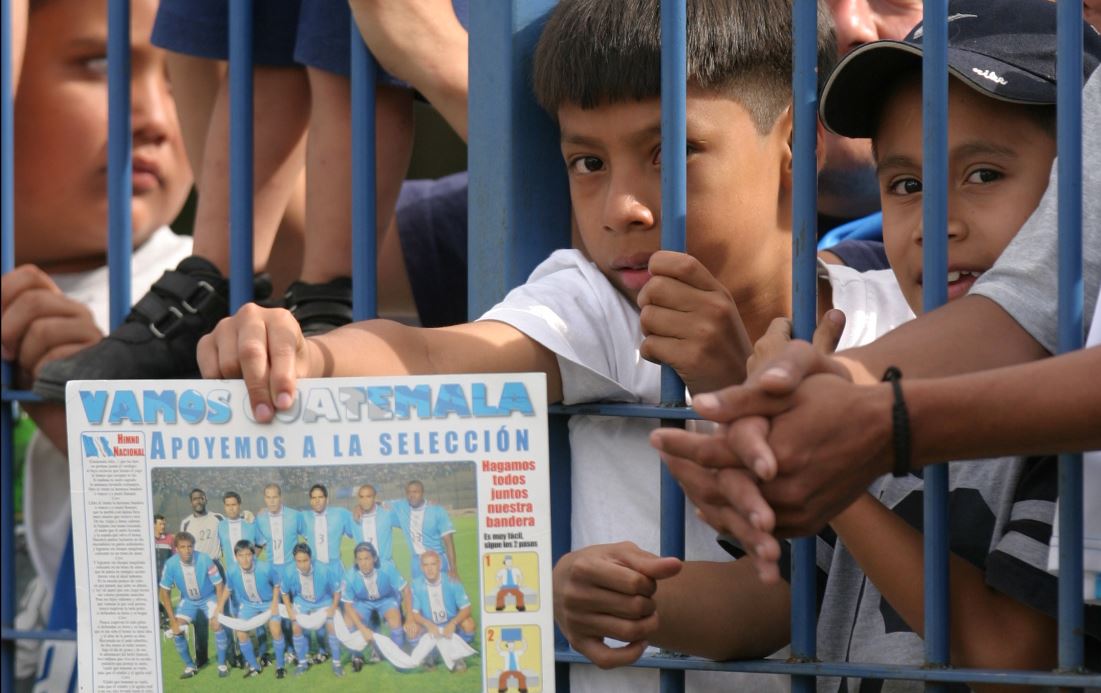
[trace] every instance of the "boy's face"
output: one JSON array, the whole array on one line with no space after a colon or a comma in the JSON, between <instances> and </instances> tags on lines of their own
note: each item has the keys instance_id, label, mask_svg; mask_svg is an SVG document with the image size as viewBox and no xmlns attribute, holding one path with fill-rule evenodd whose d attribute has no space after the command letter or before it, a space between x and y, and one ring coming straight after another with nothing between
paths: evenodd
<instances>
[{"instance_id":1,"label":"boy's face","mask_svg":"<svg viewBox=\"0 0 1101 693\"><path fill-rule=\"evenodd\" d=\"M759 134L747 109L732 99L690 88L687 101L687 251L701 260L708 269L735 297L772 281L776 266L790 263L790 237L774 230L790 226L789 211L778 196L790 176L790 121L782 115L770 134ZM646 268L651 255L661 248L661 163L660 100L652 99L609 104L586 110L570 103L558 109L562 153L567 166L572 205L585 251L611 283L633 302L650 276Z\"/></svg>"},{"instance_id":2,"label":"boy's face","mask_svg":"<svg viewBox=\"0 0 1101 693\"><path fill-rule=\"evenodd\" d=\"M948 300L953 300L966 294L981 273L989 269L1037 206L1047 186L1056 148L1055 139L1022 107L987 98L953 79L949 84L948 261ZM921 81L913 80L899 88L885 103L876 140L877 165L883 211L883 234L887 256L904 294L914 313L922 313L922 164Z\"/></svg>"},{"instance_id":3,"label":"boy's face","mask_svg":"<svg viewBox=\"0 0 1101 693\"><path fill-rule=\"evenodd\" d=\"M107 32L107 0L52 0L31 11L19 92L15 104L15 184L18 263L31 262L60 271L73 271L101 265L107 244L107 139L108 117L106 50ZM166 75L163 51L152 46L149 40L156 11L156 0L134 0L131 5L132 117L133 145L133 230L135 243L140 243L155 229L171 221L182 205L192 180Z\"/></svg>"}]
</instances>

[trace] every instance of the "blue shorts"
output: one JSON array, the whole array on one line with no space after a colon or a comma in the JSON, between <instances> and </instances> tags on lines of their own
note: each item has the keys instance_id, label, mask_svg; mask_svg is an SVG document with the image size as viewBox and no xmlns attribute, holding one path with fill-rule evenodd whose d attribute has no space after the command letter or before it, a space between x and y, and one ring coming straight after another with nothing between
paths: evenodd
<instances>
[{"instance_id":1,"label":"blue shorts","mask_svg":"<svg viewBox=\"0 0 1101 693\"><path fill-rule=\"evenodd\" d=\"M395 212L402 253L421 325L425 327L438 327L467 322L467 244L468 176L465 171L435 180L408 180L403 183Z\"/></svg>"},{"instance_id":2,"label":"blue shorts","mask_svg":"<svg viewBox=\"0 0 1101 693\"><path fill-rule=\"evenodd\" d=\"M262 613L270 613L270 604L257 604L246 602L240 604L237 617L246 621Z\"/></svg>"},{"instance_id":3,"label":"blue shorts","mask_svg":"<svg viewBox=\"0 0 1101 693\"><path fill-rule=\"evenodd\" d=\"M216 600L212 598L205 600L193 600L185 597L180 599L179 603L175 606L175 616L179 619L185 620L189 622L194 621L195 617L200 610L205 614L213 613L216 606Z\"/></svg>"},{"instance_id":4,"label":"blue shorts","mask_svg":"<svg viewBox=\"0 0 1101 693\"><path fill-rule=\"evenodd\" d=\"M312 613L321 609L326 609L332 606L332 600L328 599L323 601L309 601L297 596L293 600L295 611L307 614Z\"/></svg>"},{"instance_id":5,"label":"blue shorts","mask_svg":"<svg viewBox=\"0 0 1101 693\"><path fill-rule=\"evenodd\" d=\"M253 51L255 64L274 66L306 65L344 76L350 75L351 10L346 0L259 0L253 4ZM228 58L228 0L161 0L152 35L154 45L176 52L206 58L224 60ZM469 0L453 0L453 7L461 23L467 25ZM405 87L409 86L380 69L378 73L378 84Z\"/></svg>"},{"instance_id":6,"label":"blue shorts","mask_svg":"<svg viewBox=\"0 0 1101 693\"><path fill-rule=\"evenodd\" d=\"M382 599L370 601L358 601L352 602L352 605L364 623L369 624L372 615L377 615L380 623L384 621L386 613L392 609L398 610L398 602L390 596Z\"/></svg>"}]
</instances>

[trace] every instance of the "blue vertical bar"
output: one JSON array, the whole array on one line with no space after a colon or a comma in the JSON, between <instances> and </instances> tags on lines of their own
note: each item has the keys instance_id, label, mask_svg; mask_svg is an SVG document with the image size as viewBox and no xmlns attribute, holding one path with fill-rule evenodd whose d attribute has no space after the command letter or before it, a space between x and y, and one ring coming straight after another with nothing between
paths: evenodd
<instances>
[{"instance_id":1,"label":"blue vertical bar","mask_svg":"<svg viewBox=\"0 0 1101 693\"><path fill-rule=\"evenodd\" d=\"M923 203L924 254L923 261L923 306L927 313L947 301L947 189L948 173L947 106L948 84L947 53L947 0L924 0L923 98L923 178L924 182ZM927 666L942 667L949 665L948 556L948 481L947 466L943 464L924 468L924 639ZM926 684L926 690L946 690L942 684Z\"/></svg>"},{"instance_id":2,"label":"blue vertical bar","mask_svg":"<svg viewBox=\"0 0 1101 693\"><path fill-rule=\"evenodd\" d=\"M662 161L661 173L662 191L662 248L683 252L686 248L686 93L687 89L686 28L686 0L661 0L661 107ZM660 551L663 556L685 557L685 498L679 485L666 467L662 464L660 485L661 507L660 534ZM661 369L661 405L670 407L685 406L685 385L672 366L663 365ZM663 669L660 674L661 693L681 693L684 689L684 671ZM683 421L662 420L662 425L683 425Z\"/></svg>"},{"instance_id":3,"label":"blue vertical bar","mask_svg":"<svg viewBox=\"0 0 1101 693\"><path fill-rule=\"evenodd\" d=\"M661 5L661 31L662 43L661 66L661 123L662 147L661 159L662 205L662 248L684 252L686 245L686 101L687 79L686 48L686 0L662 0ZM671 368L663 369L662 401L683 401L684 385Z\"/></svg>"},{"instance_id":4,"label":"blue vertical bar","mask_svg":"<svg viewBox=\"0 0 1101 693\"><path fill-rule=\"evenodd\" d=\"M475 318L497 303L511 288L523 282L535 266L557 248L569 247L570 209L565 166L550 167L531 163L561 161L559 134L552 120L535 103L531 90L531 53L555 0L474 0L470 6L470 61L477 69L470 69L468 166L470 173L469 200L468 311Z\"/></svg>"},{"instance_id":5,"label":"blue vertical bar","mask_svg":"<svg viewBox=\"0 0 1101 693\"><path fill-rule=\"evenodd\" d=\"M112 328L121 324L131 307L132 158L130 47L130 0L110 0L108 7L108 179L108 225L109 315Z\"/></svg>"},{"instance_id":6,"label":"blue vertical bar","mask_svg":"<svg viewBox=\"0 0 1101 693\"><path fill-rule=\"evenodd\" d=\"M353 318L358 321L377 317L377 248L376 125L375 103L376 77L375 62L359 32L357 24L353 20L350 24L351 38L351 109L352 131L351 149L352 163L352 264Z\"/></svg>"},{"instance_id":7,"label":"blue vertical bar","mask_svg":"<svg viewBox=\"0 0 1101 693\"><path fill-rule=\"evenodd\" d=\"M0 0L0 272L6 273L14 269L13 156L13 74L11 18L11 0ZM13 404L5 401L0 403L0 628L13 628L16 602L14 572L14 473ZM7 691L14 690L14 640L4 639L0 643L0 689ZM0 366L3 391L11 386L11 367L5 360Z\"/></svg>"},{"instance_id":8,"label":"blue vertical bar","mask_svg":"<svg viewBox=\"0 0 1101 693\"><path fill-rule=\"evenodd\" d=\"M252 299L253 289L253 88L253 49L252 0L233 0L229 4L229 32L230 142L230 309L231 313Z\"/></svg>"},{"instance_id":9,"label":"blue vertical bar","mask_svg":"<svg viewBox=\"0 0 1101 693\"><path fill-rule=\"evenodd\" d=\"M535 166L530 163L561 161L559 134L552 120L535 103L530 86L531 54L555 0L472 0L470 7L470 60L468 165L469 169L468 312L474 318L498 302L512 286L519 284L552 250L569 246L570 208L565 166ZM552 544L556 559L570 547L571 521L569 500L570 464L567 426L564 421L551 423L551 472L553 488ZM567 664L556 663L556 688L561 693L569 692L569 673ZM565 650L566 642L556 636L556 649Z\"/></svg>"},{"instance_id":10,"label":"blue vertical bar","mask_svg":"<svg viewBox=\"0 0 1101 693\"><path fill-rule=\"evenodd\" d=\"M1059 289L1059 354L1081 348L1083 331L1082 238L1082 118L1083 31L1082 8L1080 3L1060 2L1057 9L1058 33L1057 72L1057 141L1058 165ZM1080 669L1084 663L1082 584L1083 564L1083 490L1082 455L1065 454L1059 456L1059 668L1065 670Z\"/></svg>"},{"instance_id":11,"label":"blue vertical bar","mask_svg":"<svg viewBox=\"0 0 1101 693\"><path fill-rule=\"evenodd\" d=\"M816 151L817 129L817 6L815 0L797 0L793 7L793 186L793 265L792 272L793 294L793 337L810 341L815 330L817 315L816 268L817 204L817 162ZM794 541L792 557L792 586L792 656L808 662L816 658L816 539L812 537ZM792 691L812 693L816 686L815 678L810 676L792 676Z\"/></svg>"}]
</instances>

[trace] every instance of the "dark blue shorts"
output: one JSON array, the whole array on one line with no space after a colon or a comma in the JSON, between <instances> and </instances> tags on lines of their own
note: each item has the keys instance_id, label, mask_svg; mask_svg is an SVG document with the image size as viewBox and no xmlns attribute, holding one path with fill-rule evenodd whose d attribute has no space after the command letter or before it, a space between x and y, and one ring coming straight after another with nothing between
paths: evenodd
<instances>
[{"instance_id":1,"label":"dark blue shorts","mask_svg":"<svg viewBox=\"0 0 1101 693\"><path fill-rule=\"evenodd\" d=\"M261 65L276 66L306 65L344 76L350 75L350 50L351 12L346 0L257 0L253 5L254 28L253 33L254 62ZM176 52L205 58L224 60L228 58L228 0L161 0L152 35L154 45ZM463 27L467 26L469 0L453 0L453 7ZM378 75L379 83L395 86L408 86L380 69Z\"/></svg>"},{"instance_id":2,"label":"dark blue shorts","mask_svg":"<svg viewBox=\"0 0 1101 693\"><path fill-rule=\"evenodd\" d=\"M426 327L437 327L467 322L467 203L468 177L466 171L435 180L408 180L403 184L397 204L396 215L399 237L407 272L421 324Z\"/></svg>"}]
</instances>

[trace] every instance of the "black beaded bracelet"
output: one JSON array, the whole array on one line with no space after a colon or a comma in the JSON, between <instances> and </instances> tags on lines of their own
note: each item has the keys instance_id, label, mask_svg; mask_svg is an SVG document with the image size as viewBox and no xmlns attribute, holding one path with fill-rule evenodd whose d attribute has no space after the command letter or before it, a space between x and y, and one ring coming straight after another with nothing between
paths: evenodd
<instances>
[{"instance_id":1,"label":"black beaded bracelet","mask_svg":"<svg viewBox=\"0 0 1101 693\"><path fill-rule=\"evenodd\" d=\"M894 461L892 474L896 477L904 477L910 475L911 465L911 447L909 417L901 386L902 373L896 366L889 366L883 376L882 381L891 383L894 396L894 402L892 408L892 419L893 429L892 442Z\"/></svg>"}]
</instances>

